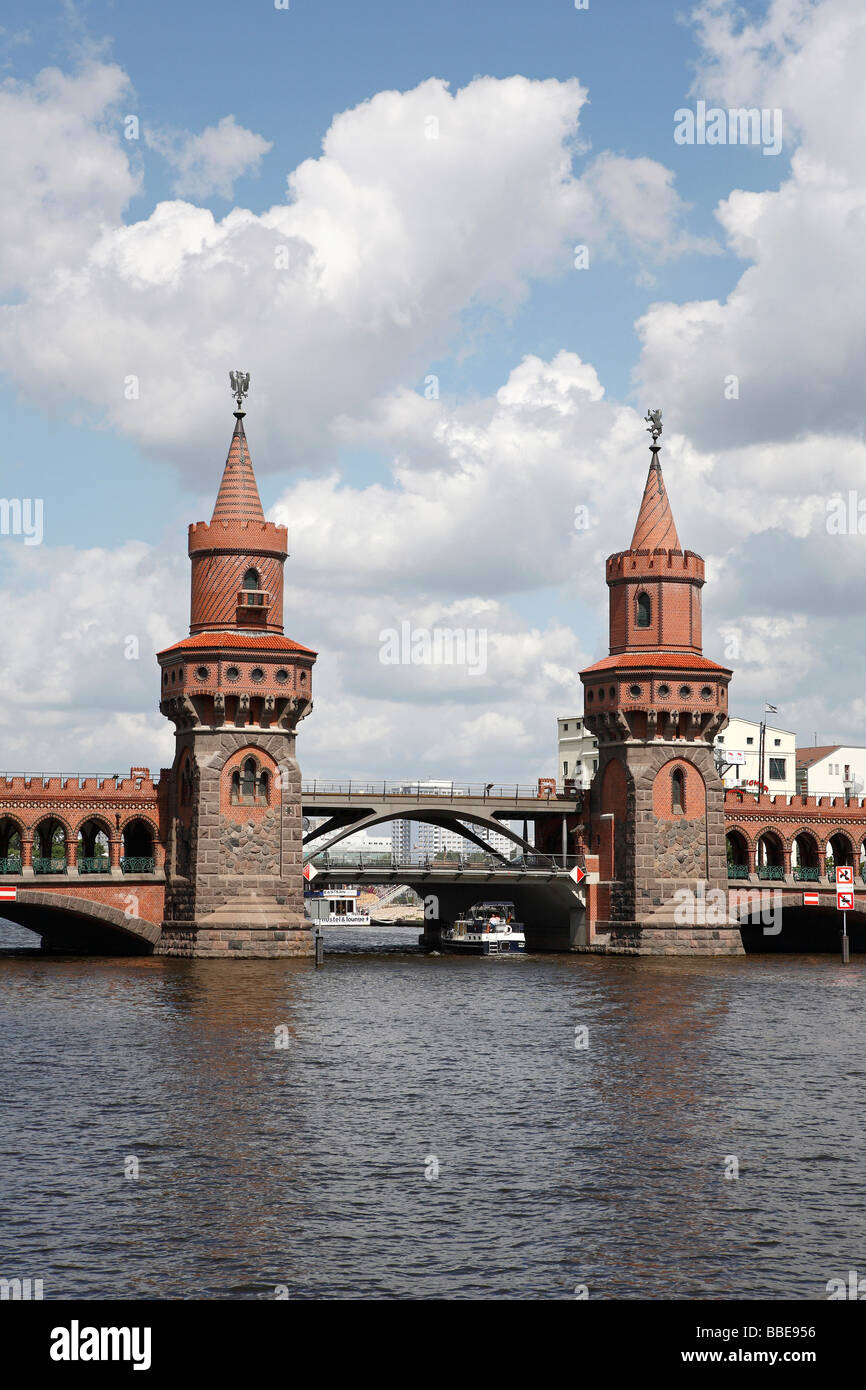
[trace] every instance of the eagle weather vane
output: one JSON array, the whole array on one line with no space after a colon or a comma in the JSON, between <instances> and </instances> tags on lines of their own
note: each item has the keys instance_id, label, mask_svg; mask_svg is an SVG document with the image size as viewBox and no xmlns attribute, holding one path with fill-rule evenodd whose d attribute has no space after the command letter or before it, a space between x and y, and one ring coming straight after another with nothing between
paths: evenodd
<instances>
[{"instance_id":1,"label":"eagle weather vane","mask_svg":"<svg viewBox=\"0 0 866 1390\"><path fill-rule=\"evenodd\" d=\"M237 371L230 371L230 382L232 394L235 396L238 410L241 410L243 400L247 396L250 382L250 374Z\"/></svg>"},{"instance_id":2,"label":"eagle weather vane","mask_svg":"<svg viewBox=\"0 0 866 1390\"><path fill-rule=\"evenodd\" d=\"M653 442L653 446L656 446L658 440L662 433L662 413L661 409L648 410L647 414L644 418L648 422L647 429L651 434Z\"/></svg>"}]
</instances>

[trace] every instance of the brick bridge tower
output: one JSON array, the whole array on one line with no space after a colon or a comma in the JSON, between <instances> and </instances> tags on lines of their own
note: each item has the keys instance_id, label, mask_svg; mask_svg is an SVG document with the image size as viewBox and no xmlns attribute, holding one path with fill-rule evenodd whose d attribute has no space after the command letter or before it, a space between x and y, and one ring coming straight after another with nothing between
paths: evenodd
<instances>
[{"instance_id":1,"label":"brick bridge tower","mask_svg":"<svg viewBox=\"0 0 866 1390\"><path fill-rule=\"evenodd\" d=\"M652 436L651 463L631 545L605 561L609 593L609 655L582 672L586 726L598 737L600 762L589 795L588 848L600 852L600 889L594 937L601 949L631 953L742 952L739 930L726 927L727 883L723 786L714 764L713 739L727 722L727 687L732 673L702 654L701 590L705 581L703 558L680 545L659 462L661 411L647 415ZM673 897L683 887L697 895L691 922L681 922L683 899Z\"/></svg>"},{"instance_id":2,"label":"brick bridge tower","mask_svg":"<svg viewBox=\"0 0 866 1390\"><path fill-rule=\"evenodd\" d=\"M287 555L287 529L265 520L248 449L241 406L249 384L249 375L231 373L236 422L211 522L190 524L188 546L192 569L190 635L157 655L161 671L161 712L176 725L176 749L169 792L165 916L158 954L192 956L272 956L312 954L313 944L303 907L301 777L295 755L296 725L311 709L312 668L317 654L283 635L283 568Z\"/></svg>"}]
</instances>

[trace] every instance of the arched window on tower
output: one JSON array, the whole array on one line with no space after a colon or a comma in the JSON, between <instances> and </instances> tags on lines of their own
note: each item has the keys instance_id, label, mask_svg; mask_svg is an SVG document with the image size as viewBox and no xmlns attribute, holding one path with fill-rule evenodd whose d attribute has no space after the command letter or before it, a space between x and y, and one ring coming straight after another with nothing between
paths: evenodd
<instances>
[{"instance_id":1,"label":"arched window on tower","mask_svg":"<svg viewBox=\"0 0 866 1390\"><path fill-rule=\"evenodd\" d=\"M269 804L269 775L267 771L262 771L259 778L258 785L258 801L265 805Z\"/></svg>"},{"instance_id":2,"label":"arched window on tower","mask_svg":"<svg viewBox=\"0 0 866 1390\"><path fill-rule=\"evenodd\" d=\"M242 586L244 590L251 591L255 591L260 589L260 576L256 569L251 567L246 572L244 576Z\"/></svg>"},{"instance_id":3,"label":"arched window on tower","mask_svg":"<svg viewBox=\"0 0 866 1390\"><path fill-rule=\"evenodd\" d=\"M243 764L241 779L241 799L244 804L251 804L255 802L255 798L257 779L257 767L254 759L250 758Z\"/></svg>"},{"instance_id":4,"label":"arched window on tower","mask_svg":"<svg viewBox=\"0 0 866 1390\"><path fill-rule=\"evenodd\" d=\"M672 775L672 810L674 814L684 814L685 806L684 786L685 782L684 773L681 768L676 768Z\"/></svg>"},{"instance_id":5,"label":"arched window on tower","mask_svg":"<svg viewBox=\"0 0 866 1390\"><path fill-rule=\"evenodd\" d=\"M232 773L231 782L231 794L230 798L232 806L240 803L240 774L237 769Z\"/></svg>"},{"instance_id":6,"label":"arched window on tower","mask_svg":"<svg viewBox=\"0 0 866 1390\"><path fill-rule=\"evenodd\" d=\"M636 609L636 627L641 628L649 628L651 624L651 601L649 596L646 592L642 592L637 596Z\"/></svg>"}]
</instances>

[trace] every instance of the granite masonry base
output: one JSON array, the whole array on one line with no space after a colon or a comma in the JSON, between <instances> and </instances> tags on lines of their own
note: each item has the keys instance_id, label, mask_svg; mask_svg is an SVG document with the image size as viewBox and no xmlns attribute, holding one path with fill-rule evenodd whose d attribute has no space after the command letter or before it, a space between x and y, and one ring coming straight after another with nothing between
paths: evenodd
<instances>
[{"instance_id":1,"label":"granite masonry base","mask_svg":"<svg viewBox=\"0 0 866 1390\"><path fill-rule=\"evenodd\" d=\"M315 952L313 936L310 927L262 930L239 926L234 928L215 930L196 924L165 923L159 941L154 949L154 955L175 957L236 959L243 958L313 957Z\"/></svg>"},{"instance_id":2,"label":"granite masonry base","mask_svg":"<svg viewBox=\"0 0 866 1390\"><path fill-rule=\"evenodd\" d=\"M728 956L745 954L740 931L737 927L649 926L638 923L622 923L611 924L609 933L605 932L603 924L597 924L594 934L604 939L587 946L578 946L571 948L580 952L611 955Z\"/></svg>"},{"instance_id":3,"label":"granite masonry base","mask_svg":"<svg viewBox=\"0 0 866 1390\"><path fill-rule=\"evenodd\" d=\"M311 924L300 914L289 910L274 898L262 898L252 891L238 896L197 921L191 922L165 921L154 955L205 958L262 958L315 956L315 946Z\"/></svg>"}]
</instances>

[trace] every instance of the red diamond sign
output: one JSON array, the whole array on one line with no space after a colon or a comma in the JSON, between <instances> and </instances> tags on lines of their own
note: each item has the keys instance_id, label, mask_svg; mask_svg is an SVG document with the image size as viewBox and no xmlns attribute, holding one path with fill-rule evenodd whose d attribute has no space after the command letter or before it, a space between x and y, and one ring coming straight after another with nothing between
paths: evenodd
<instances>
[{"instance_id":1,"label":"red diamond sign","mask_svg":"<svg viewBox=\"0 0 866 1390\"><path fill-rule=\"evenodd\" d=\"M586 877L585 871L577 865L570 871L570 875L577 885Z\"/></svg>"},{"instance_id":2,"label":"red diamond sign","mask_svg":"<svg viewBox=\"0 0 866 1390\"><path fill-rule=\"evenodd\" d=\"M304 867L303 872L303 876L306 881L309 882L317 875L318 870L314 867L312 863L307 863Z\"/></svg>"}]
</instances>

